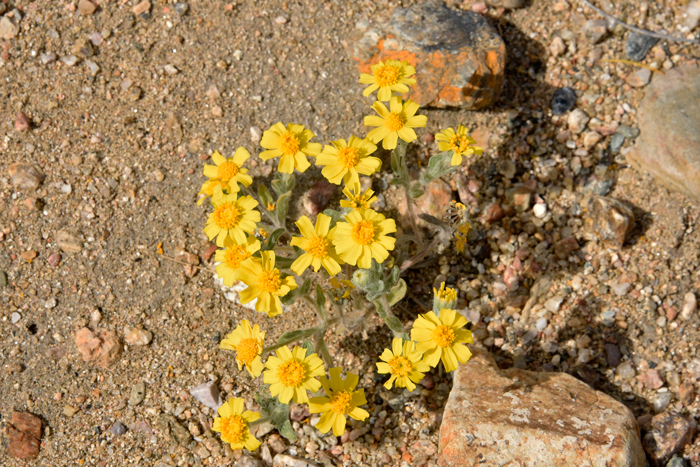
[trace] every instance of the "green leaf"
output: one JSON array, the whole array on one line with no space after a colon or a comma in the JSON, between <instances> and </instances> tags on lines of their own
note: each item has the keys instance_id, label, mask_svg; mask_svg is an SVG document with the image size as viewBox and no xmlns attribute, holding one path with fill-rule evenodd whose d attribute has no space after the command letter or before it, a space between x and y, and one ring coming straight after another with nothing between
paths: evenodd
<instances>
[{"instance_id":1,"label":"green leaf","mask_svg":"<svg viewBox=\"0 0 700 467\"><path fill-rule=\"evenodd\" d=\"M281 174L278 172L275 177L275 179L271 183L273 189L278 196L280 196L284 194L292 191L295 185L295 178L293 174Z\"/></svg>"},{"instance_id":2,"label":"green leaf","mask_svg":"<svg viewBox=\"0 0 700 467\"><path fill-rule=\"evenodd\" d=\"M410 188L408 192L409 196L413 199L415 199L423 195L424 191L420 189L420 184L418 183L414 183Z\"/></svg>"},{"instance_id":3,"label":"green leaf","mask_svg":"<svg viewBox=\"0 0 700 467\"><path fill-rule=\"evenodd\" d=\"M315 289L316 293L316 305L323 318L325 322L327 319L325 309L326 298L322 288L319 284L317 284Z\"/></svg>"},{"instance_id":4,"label":"green leaf","mask_svg":"<svg viewBox=\"0 0 700 467\"><path fill-rule=\"evenodd\" d=\"M332 229L337 222L344 220L344 216L342 213L332 209L327 209L323 211L324 216L325 215L331 217L331 221L330 228Z\"/></svg>"},{"instance_id":5,"label":"green leaf","mask_svg":"<svg viewBox=\"0 0 700 467\"><path fill-rule=\"evenodd\" d=\"M262 204L264 209L267 209L268 205L274 202L271 194L266 186L262 184L258 186L258 194L260 201Z\"/></svg>"},{"instance_id":6,"label":"green leaf","mask_svg":"<svg viewBox=\"0 0 700 467\"><path fill-rule=\"evenodd\" d=\"M314 346L309 340L305 340L302 344L301 347L305 349L306 349L306 355L307 357L312 354L315 353Z\"/></svg>"},{"instance_id":7,"label":"green leaf","mask_svg":"<svg viewBox=\"0 0 700 467\"><path fill-rule=\"evenodd\" d=\"M429 161L428 167L426 169L419 177L419 183L424 186L436 179L456 170L457 167L452 167L451 165L452 151L445 151L433 156Z\"/></svg>"},{"instance_id":8,"label":"green leaf","mask_svg":"<svg viewBox=\"0 0 700 467\"><path fill-rule=\"evenodd\" d=\"M329 368L333 366L333 360L331 355L326 345L326 344L322 334L317 341L318 351L320 355L324 362Z\"/></svg>"},{"instance_id":9,"label":"green leaf","mask_svg":"<svg viewBox=\"0 0 700 467\"><path fill-rule=\"evenodd\" d=\"M285 269L288 270L292 267L291 266L295 260L295 258L291 258L279 256L276 256L275 265L275 267L281 270Z\"/></svg>"},{"instance_id":10,"label":"green leaf","mask_svg":"<svg viewBox=\"0 0 700 467\"><path fill-rule=\"evenodd\" d=\"M269 388L264 391L256 393L255 398L260 406L263 413L284 437L292 441L297 440L296 435L290 423L290 405L281 403L278 399L269 396Z\"/></svg>"},{"instance_id":11,"label":"green leaf","mask_svg":"<svg viewBox=\"0 0 700 467\"><path fill-rule=\"evenodd\" d=\"M418 215L419 218L429 223L437 226L443 229L447 229L448 227L444 222L437 218L429 214L423 213L422 213Z\"/></svg>"},{"instance_id":12,"label":"green leaf","mask_svg":"<svg viewBox=\"0 0 700 467\"><path fill-rule=\"evenodd\" d=\"M288 212L289 204L291 197L291 193L285 193L279 197L276 205L275 212L278 219L283 226L286 221L286 217Z\"/></svg>"},{"instance_id":13,"label":"green leaf","mask_svg":"<svg viewBox=\"0 0 700 467\"><path fill-rule=\"evenodd\" d=\"M268 353L274 351L279 348L283 346L309 337L318 332L318 328L309 328L309 329L290 331L283 334L278 338L277 343L269 347L263 348L263 353Z\"/></svg>"},{"instance_id":14,"label":"green leaf","mask_svg":"<svg viewBox=\"0 0 700 467\"><path fill-rule=\"evenodd\" d=\"M399 267L395 266L392 269L388 279L388 285L391 289L392 288L398 283L400 276L400 271Z\"/></svg>"},{"instance_id":15,"label":"green leaf","mask_svg":"<svg viewBox=\"0 0 700 467\"><path fill-rule=\"evenodd\" d=\"M307 278L299 290L298 295L301 296L306 296L309 294L311 286L311 280Z\"/></svg>"},{"instance_id":16,"label":"green leaf","mask_svg":"<svg viewBox=\"0 0 700 467\"><path fill-rule=\"evenodd\" d=\"M296 299L298 296L298 288L294 288L296 289L291 290L285 295L281 297L280 298L281 301L283 305L289 305L293 303Z\"/></svg>"},{"instance_id":17,"label":"green leaf","mask_svg":"<svg viewBox=\"0 0 700 467\"><path fill-rule=\"evenodd\" d=\"M407 287L406 283L403 279L399 279L398 283L393 287L392 287L390 292L386 295L390 306L392 306L399 301L404 297L407 291Z\"/></svg>"},{"instance_id":18,"label":"green leaf","mask_svg":"<svg viewBox=\"0 0 700 467\"><path fill-rule=\"evenodd\" d=\"M274 249L280 237L285 231L286 230L281 228L273 231L268 238L266 242L266 245L265 250L269 250Z\"/></svg>"}]
</instances>

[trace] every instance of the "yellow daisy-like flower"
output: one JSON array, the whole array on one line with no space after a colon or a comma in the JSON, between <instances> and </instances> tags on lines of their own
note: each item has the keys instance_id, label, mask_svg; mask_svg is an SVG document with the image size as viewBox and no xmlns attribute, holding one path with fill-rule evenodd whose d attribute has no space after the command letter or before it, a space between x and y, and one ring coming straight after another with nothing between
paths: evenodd
<instances>
[{"instance_id":1,"label":"yellow daisy-like flower","mask_svg":"<svg viewBox=\"0 0 700 467\"><path fill-rule=\"evenodd\" d=\"M220 417L215 417L212 430L221 433L221 440L231 445L231 449L246 449L253 451L259 447L261 443L251 434L248 424L261 418L260 413L244 410L244 399L240 398L230 398L227 402L222 405L218 410Z\"/></svg>"},{"instance_id":2,"label":"yellow daisy-like flower","mask_svg":"<svg viewBox=\"0 0 700 467\"><path fill-rule=\"evenodd\" d=\"M246 234L252 234L256 227L256 223L261 220L261 216L259 212L254 209L259 203L250 196L238 198L236 193L213 198L214 212L210 214L204 231L210 240L216 237L216 243L218 247L225 247L225 241L228 237L238 244L246 244Z\"/></svg>"},{"instance_id":3,"label":"yellow daisy-like flower","mask_svg":"<svg viewBox=\"0 0 700 467\"><path fill-rule=\"evenodd\" d=\"M280 121L264 132L260 145L267 150L260 153L259 157L264 161L276 157L280 157L278 170L283 173L293 173L295 168L300 172L304 172L310 165L306 156L317 156L321 151L321 143L309 143L309 140L316 135L310 130L306 129L303 125L293 124L289 124L285 127Z\"/></svg>"},{"instance_id":4,"label":"yellow daisy-like flower","mask_svg":"<svg viewBox=\"0 0 700 467\"><path fill-rule=\"evenodd\" d=\"M235 330L228 334L224 340L220 343L220 348L237 352L236 361L240 371L244 365L252 377L258 377L261 373L264 367L261 357L265 332L260 331L260 327L256 324L251 328L249 321L244 319Z\"/></svg>"},{"instance_id":5,"label":"yellow daisy-like flower","mask_svg":"<svg viewBox=\"0 0 700 467\"><path fill-rule=\"evenodd\" d=\"M236 193L240 191L239 182L246 187L250 186L253 180L248 173L248 169L242 167L243 163L250 157L250 153L243 147L238 147L235 152L232 158L224 158L217 150L212 154L212 161L217 165L204 165L204 175L212 181L219 181L222 183L215 185L214 192L219 189L225 189L230 193Z\"/></svg>"},{"instance_id":6,"label":"yellow daisy-like flower","mask_svg":"<svg viewBox=\"0 0 700 467\"><path fill-rule=\"evenodd\" d=\"M261 244L259 240L252 236L248 236L246 243L241 245L230 243L226 248L217 250L215 256L215 261L220 263L215 269L218 276L222 279L225 286L231 287L236 280L236 273L244 261L252 257L253 254L260 250Z\"/></svg>"},{"instance_id":7,"label":"yellow daisy-like flower","mask_svg":"<svg viewBox=\"0 0 700 467\"><path fill-rule=\"evenodd\" d=\"M440 289L433 288L434 294L433 307L433 311L439 311L444 308L448 308L451 309L455 307L457 301L458 295L456 289L450 288L446 288L444 282L442 282Z\"/></svg>"},{"instance_id":8,"label":"yellow daisy-like flower","mask_svg":"<svg viewBox=\"0 0 700 467\"><path fill-rule=\"evenodd\" d=\"M334 295L336 296L335 301L341 298L344 299L348 298L350 296L351 290L356 289L352 281L344 279L339 281L336 277L332 277L329 281L335 292Z\"/></svg>"},{"instance_id":9,"label":"yellow daisy-like flower","mask_svg":"<svg viewBox=\"0 0 700 467\"><path fill-rule=\"evenodd\" d=\"M370 187L363 194L359 181L352 184L346 184L346 185L342 193L349 199L340 201L340 206L360 211L371 208L372 203L377 202L377 197L373 196L374 192Z\"/></svg>"},{"instance_id":10,"label":"yellow daisy-like flower","mask_svg":"<svg viewBox=\"0 0 700 467\"><path fill-rule=\"evenodd\" d=\"M363 92L364 97L368 96L377 89L379 89L377 97L378 101L387 101L391 98L393 90L400 93L405 93L409 90L408 86L414 85L416 80L409 77L415 74L415 68L404 61L396 61L388 59L370 67L373 74L362 73L359 82L365 84L371 84Z\"/></svg>"},{"instance_id":11,"label":"yellow daisy-like flower","mask_svg":"<svg viewBox=\"0 0 700 467\"><path fill-rule=\"evenodd\" d=\"M371 209L366 209L362 211L353 211L345 216L346 222L337 222L333 242L337 252L344 261L352 265L356 265L363 269L369 269L373 258L380 264L388 257L388 250L393 250L396 239L387 235L396 231L396 225L394 219L387 219L382 215Z\"/></svg>"},{"instance_id":12,"label":"yellow daisy-like flower","mask_svg":"<svg viewBox=\"0 0 700 467\"><path fill-rule=\"evenodd\" d=\"M313 414L318 413L323 414L315 427L322 433L327 433L332 427L334 436L340 436L345 433L346 419L346 414L356 420L362 421L368 418L370 414L365 410L358 407L367 403L364 393L364 389L354 391L359 379L357 375L348 372L345 381L341 377L341 368L333 368L329 370L330 380L323 375L320 380L327 397L314 397L309 400L309 412Z\"/></svg>"},{"instance_id":13,"label":"yellow daisy-like flower","mask_svg":"<svg viewBox=\"0 0 700 467\"><path fill-rule=\"evenodd\" d=\"M265 363L266 370L263 375L265 384L270 384L270 392L273 397L279 395L278 399L281 403L288 404L292 399L297 403L309 403L307 391L317 392L322 386L316 377L325 375L325 370L323 362L316 353L306 356L306 349L296 346L291 352L288 346L283 346L276 351L276 356L270 356Z\"/></svg>"},{"instance_id":14,"label":"yellow daisy-like flower","mask_svg":"<svg viewBox=\"0 0 700 467\"><path fill-rule=\"evenodd\" d=\"M456 370L459 363L466 363L472 355L465 343L473 343L472 332L462 328L468 323L465 318L452 309L441 309L439 317L431 311L418 317L414 323L411 333L411 339L417 342L418 351L424 353L424 361L434 368L441 359L448 372Z\"/></svg>"},{"instance_id":15,"label":"yellow daisy-like flower","mask_svg":"<svg viewBox=\"0 0 700 467\"><path fill-rule=\"evenodd\" d=\"M313 266L316 273L322 265L331 277L337 274L341 271L340 265L344 263L342 259L338 256L332 244L333 236L335 229L329 232L331 217L322 214L318 214L315 229L308 217L302 216L296 223L303 237L293 237L290 243L293 246L297 246L306 252L298 257L291 266L291 270L300 277L309 266Z\"/></svg>"},{"instance_id":16,"label":"yellow daisy-like flower","mask_svg":"<svg viewBox=\"0 0 700 467\"><path fill-rule=\"evenodd\" d=\"M456 133L451 127L435 135L435 138L438 142L438 147L440 151L453 151L453 155L451 161L451 166L456 166L462 163L462 156L467 156L472 154L481 155L483 151L481 147L475 146L469 146L477 143L470 135L469 137L467 128L460 124Z\"/></svg>"},{"instance_id":17,"label":"yellow daisy-like flower","mask_svg":"<svg viewBox=\"0 0 700 467\"><path fill-rule=\"evenodd\" d=\"M246 259L237 271L236 278L245 283L248 287L239 293L240 304L246 304L257 298L255 306L256 311L266 313L270 318L282 313L282 306L280 298L298 286L292 276L281 277L279 269L275 268L275 253L271 250L261 252L261 261L257 261L253 258Z\"/></svg>"},{"instance_id":18,"label":"yellow daisy-like flower","mask_svg":"<svg viewBox=\"0 0 700 467\"><path fill-rule=\"evenodd\" d=\"M409 99L402 104L402 99L397 96L390 98L390 110L381 102L377 101L373 104L372 108L377 112L378 116L366 116L364 119L364 125L378 127L372 130L368 133L367 138L374 143L384 140L382 145L384 149L390 150L396 148L399 137L406 142L411 142L418 137L412 128L425 127L427 122L427 117L423 115L415 115L419 108L418 104Z\"/></svg>"},{"instance_id":19,"label":"yellow daisy-like flower","mask_svg":"<svg viewBox=\"0 0 700 467\"><path fill-rule=\"evenodd\" d=\"M380 169L382 164L380 158L368 156L376 151L377 146L371 142L366 138L361 140L353 136L351 136L348 142L343 139L330 142L333 145L325 145L323 152L316 158L316 165L321 166L325 166L322 171L322 175L327 178L330 182L338 185L344 180L345 184L349 185L355 182L359 182L359 174L368 175L372 175Z\"/></svg>"},{"instance_id":20,"label":"yellow daisy-like flower","mask_svg":"<svg viewBox=\"0 0 700 467\"><path fill-rule=\"evenodd\" d=\"M219 195L223 194L223 188L226 183L221 180L206 180L202 185L198 194L199 195L205 195L200 197L197 201L197 205L201 205L207 198L215 196L214 195L215 190Z\"/></svg>"},{"instance_id":21,"label":"yellow daisy-like flower","mask_svg":"<svg viewBox=\"0 0 700 467\"><path fill-rule=\"evenodd\" d=\"M404 341L400 338L394 338L392 342L392 349L385 349L380 358L384 362L376 362L378 373L383 374L391 374L390 378L384 385L387 390L391 388L393 383L397 387L406 387L409 391L413 391L416 386L414 383L419 383L423 378L425 372L429 371L430 366L423 361L423 357L421 352L417 351L414 342L410 341Z\"/></svg>"}]
</instances>

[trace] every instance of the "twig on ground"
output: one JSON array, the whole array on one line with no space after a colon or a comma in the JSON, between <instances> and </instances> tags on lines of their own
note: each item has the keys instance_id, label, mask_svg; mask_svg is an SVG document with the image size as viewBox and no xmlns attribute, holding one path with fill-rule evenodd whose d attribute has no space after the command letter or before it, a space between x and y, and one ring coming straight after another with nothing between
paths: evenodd
<instances>
[{"instance_id":1,"label":"twig on ground","mask_svg":"<svg viewBox=\"0 0 700 467\"><path fill-rule=\"evenodd\" d=\"M614 21L626 28L640 34L665 40L695 44L700 44L700 41L676 36L672 36L661 33L653 32L630 25L607 13L601 9L597 7L587 0L581 0L582 3L595 11L599 14L610 20Z\"/></svg>"},{"instance_id":2,"label":"twig on ground","mask_svg":"<svg viewBox=\"0 0 700 467\"><path fill-rule=\"evenodd\" d=\"M602 59L601 61L603 62L622 63L640 67L648 69L654 72L657 72L663 74L665 73L663 71L652 67L652 66L644 64L640 62L633 61L621 59Z\"/></svg>"}]
</instances>

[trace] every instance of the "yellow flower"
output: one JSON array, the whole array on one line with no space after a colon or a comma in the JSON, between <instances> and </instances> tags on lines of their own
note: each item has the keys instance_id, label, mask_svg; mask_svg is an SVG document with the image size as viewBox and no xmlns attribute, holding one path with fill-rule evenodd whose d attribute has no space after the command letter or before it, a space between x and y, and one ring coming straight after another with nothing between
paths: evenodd
<instances>
[{"instance_id":1,"label":"yellow flower","mask_svg":"<svg viewBox=\"0 0 700 467\"><path fill-rule=\"evenodd\" d=\"M217 190L225 189L230 193L236 193L240 191L239 182L246 187L250 186L253 180L248 174L248 169L242 167L243 163L250 157L250 153L243 147L238 147L235 152L233 157L226 159L217 151L212 154L212 161L217 165L204 165L204 175L212 181L221 181L213 189L215 195Z\"/></svg>"},{"instance_id":2,"label":"yellow flower","mask_svg":"<svg viewBox=\"0 0 700 467\"><path fill-rule=\"evenodd\" d=\"M260 331L260 327L256 324L252 329L248 320L242 320L238 327L232 332L227 335L220 344L221 349L237 351L236 360L240 371L244 365L252 377L258 377L261 373L264 367L261 358L265 333Z\"/></svg>"},{"instance_id":3,"label":"yellow flower","mask_svg":"<svg viewBox=\"0 0 700 467\"><path fill-rule=\"evenodd\" d=\"M225 286L231 287L236 280L236 272L244 261L252 257L254 253L260 250L262 244L254 236L248 236L245 244L239 245L229 242L228 246L223 249L216 250L215 261L220 263L215 269L218 276L222 279Z\"/></svg>"},{"instance_id":4,"label":"yellow flower","mask_svg":"<svg viewBox=\"0 0 700 467\"><path fill-rule=\"evenodd\" d=\"M303 237L293 237L290 243L293 246L297 246L306 252L298 257L291 266L291 270L300 277L309 266L313 266L314 272L318 272L319 268L323 266L330 276L338 274L341 270L340 264L345 264L337 254L332 244L333 236L335 229L329 232L331 218L323 214L318 214L315 229L308 217L302 216L296 223Z\"/></svg>"},{"instance_id":5,"label":"yellow flower","mask_svg":"<svg viewBox=\"0 0 700 467\"><path fill-rule=\"evenodd\" d=\"M445 288L445 284L443 281L440 288L440 290L433 288L434 294L433 307L433 311L439 312L442 308L447 308L451 309L455 307L457 300L457 291L452 288Z\"/></svg>"},{"instance_id":6,"label":"yellow flower","mask_svg":"<svg viewBox=\"0 0 700 467\"><path fill-rule=\"evenodd\" d=\"M381 167L381 160L376 157L371 157L368 155L375 152L378 147L366 138L362 140L353 136L351 136L348 142L343 139L332 141L332 145L326 145L322 153L316 157L316 165L321 166L325 166L322 171L322 175L332 183L339 185L343 179L346 185L359 181L359 174L367 175L371 175L378 171Z\"/></svg>"},{"instance_id":7,"label":"yellow flower","mask_svg":"<svg viewBox=\"0 0 700 467\"><path fill-rule=\"evenodd\" d=\"M418 104L409 99L409 100L402 104L402 99L397 96L391 98L390 103L390 110L381 102L377 101L373 104L372 108L377 112L378 116L365 116L363 125L379 127L372 130L368 133L367 138L375 144L383 139L383 148L389 150L396 148L399 137L406 142L410 142L418 138L413 128L425 127L427 122L427 117L423 115L415 115L419 108Z\"/></svg>"},{"instance_id":8,"label":"yellow flower","mask_svg":"<svg viewBox=\"0 0 700 467\"><path fill-rule=\"evenodd\" d=\"M453 151L453 155L451 161L451 165L454 166L461 164L463 156L467 156L473 154L481 155L483 151L481 147L475 146L469 146L476 143L472 137L468 136L468 132L467 128L460 124L456 133L452 128L448 128L437 134L434 138L439 142L438 147L440 151Z\"/></svg>"},{"instance_id":9,"label":"yellow flower","mask_svg":"<svg viewBox=\"0 0 700 467\"><path fill-rule=\"evenodd\" d=\"M252 234L261 218L260 213L254 209L257 206L258 202L249 196L238 198L236 193L231 193L212 200L214 207L214 212L210 214L204 231L210 240L216 237L216 245L220 247L225 247L225 241L228 237L238 244L246 244L246 234Z\"/></svg>"},{"instance_id":10,"label":"yellow flower","mask_svg":"<svg viewBox=\"0 0 700 467\"><path fill-rule=\"evenodd\" d=\"M378 373L383 374L391 374L390 378L384 385L386 389L391 389L392 383L397 387L406 387L409 391L413 391L417 385L413 384L420 382L423 378L425 372L429 371L430 366L423 361L422 353L416 350L414 342L410 341L404 341L400 338L394 338L392 342L392 349L385 349L380 358L384 362L376 362Z\"/></svg>"},{"instance_id":11,"label":"yellow flower","mask_svg":"<svg viewBox=\"0 0 700 467\"><path fill-rule=\"evenodd\" d=\"M454 310L450 309L441 309L439 317L431 311L418 317L414 323L411 333L411 339L417 342L418 351L424 353L424 361L434 368L441 359L448 372L456 370L459 363L466 363L470 358L472 354L464 343L473 343L472 332L463 328L468 321Z\"/></svg>"},{"instance_id":12,"label":"yellow flower","mask_svg":"<svg viewBox=\"0 0 700 467\"><path fill-rule=\"evenodd\" d=\"M263 228L259 228L258 230L258 234L259 234L261 238L266 239L269 237L269 233Z\"/></svg>"},{"instance_id":13,"label":"yellow flower","mask_svg":"<svg viewBox=\"0 0 700 467\"><path fill-rule=\"evenodd\" d=\"M386 60L385 64L381 60L378 64L371 66L372 74L373 75L362 73L359 82L365 84L371 84L363 92L364 97L368 96L377 89L379 89L377 97L378 101L388 101L392 95L392 90L403 94L409 91L408 86L416 83L415 79L409 77L415 74L415 68L411 66L405 61Z\"/></svg>"},{"instance_id":14,"label":"yellow flower","mask_svg":"<svg viewBox=\"0 0 700 467\"><path fill-rule=\"evenodd\" d=\"M368 418L370 413L358 407L367 403L364 393L364 389L354 391L359 379L357 375L348 372L345 381L341 377L341 368L333 368L329 370L330 380L323 375L320 380L327 397L314 397L309 400L309 412L313 414L318 413L323 414L315 427L322 433L327 433L332 427L334 436L340 436L345 433L346 414L356 420L362 421Z\"/></svg>"},{"instance_id":15,"label":"yellow flower","mask_svg":"<svg viewBox=\"0 0 700 467\"><path fill-rule=\"evenodd\" d=\"M215 417L212 430L221 433L221 437L222 441L229 443L232 449L247 449L252 452L259 447L261 442L254 437L250 432L248 424L261 418L260 413L244 410L244 399L240 398L230 398L227 402L222 405L218 410L220 417Z\"/></svg>"},{"instance_id":16,"label":"yellow flower","mask_svg":"<svg viewBox=\"0 0 700 467\"><path fill-rule=\"evenodd\" d=\"M360 211L371 208L371 204L377 201L377 197L373 196L374 192L371 188L368 188L365 193L362 193L361 187L359 181L352 184L346 184L343 193L349 200L340 200L340 206Z\"/></svg>"},{"instance_id":17,"label":"yellow flower","mask_svg":"<svg viewBox=\"0 0 700 467\"><path fill-rule=\"evenodd\" d=\"M370 268L373 257L378 263L382 263L388 256L388 250L393 250L396 239L386 235L396 232L395 220L387 219L382 215L370 209L362 211L351 211L345 218L347 222L338 222L333 240L337 252L344 261L352 265L357 265L364 270Z\"/></svg>"},{"instance_id":18,"label":"yellow flower","mask_svg":"<svg viewBox=\"0 0 700 467\"><path fill-rule=\"evenodd\" d=\"M321 388L321 384L316 377L326 375L323 362L316 353L306 356L306 349L296 346L291 352L288 346L283 346L276 351L276 356L270 356L265 364L267 369L263 375L265 384L270 384L270 392L273 397L278 395L281 403L288 404L292 399L297 403L309 403L307 389L316 392Z\"/></svg>"},{"instance_id":19,"label":"yellow flower","mask_svg":"<svg viewBox=\"0 0 700 467\"><path fill-rule=\"evenodd\" d=\"M197 205L201 205L208 197L213 197L215 190L219 195L223 194L223 188L226 183L220 180L206 180L202 185L198 194L199 195L205 195L200 197L197 201Z\"/></svg>"},{"instance_id":20,"label":"yellow flower","mask_svg":"<svg viewBox=\"0 0 700 467\"><path fill-rule=\"evenodd\" d=\"M340 298L345 299L349 297L351 290L355 288L354 284L349 280L343 279L339 281L336 277L332 277L329 282L333 288L338 292L333 294L336 295L335 302Z\"/></svg>"},{"instance_id":21,"label":"yellow flower","mask_svg":"<svg viewBox=\"0 0 700 467\"><path fill-rule=\"evenodd\" d=\"M309 140L315 136L311 130L305 129L304 125L292 124L288 124L286 128L280 121L269 129L264 132L260 143L262 147L269 150L261 152L259 156L264 161L272 158L281 156L278 169L283 173L292 173L295 168L300 172L304 172L310 165L306 156L317 156L321 151L321 144L317 143L310 143Z\"/></svg>"},{"instance_id":22,"label":"yellow flower","mask_svg":"<svg viewBox=\"0 0 700 467\"><path fill-rule=\"evenodd\" d=\"M238 294L241 304L246 304L257 298L255 306L256 311L266 313L270 318L282 313L282 306L280 298L298 286L292 276L281 278L279 269L275 268L275 253L271 250L261 252L261 261L250 258L242 263L236 274L236 278L249 286Z\"/></svg>"}]
</instances>

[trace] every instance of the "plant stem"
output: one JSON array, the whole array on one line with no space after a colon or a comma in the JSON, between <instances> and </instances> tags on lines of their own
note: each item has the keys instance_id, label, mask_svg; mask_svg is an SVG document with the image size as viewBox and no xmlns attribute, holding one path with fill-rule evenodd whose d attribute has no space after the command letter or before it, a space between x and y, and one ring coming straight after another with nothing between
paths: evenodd
<instances>
[{"instance_id":1,"label":"plant stem","mask_svg":"<svg viewBox=\"0 0 700 467\"><path fill-rule=\"evenodd\" d=\"M265 214L272 223L275 229L284 228L286 233L286 228L280 225L280 223L275 215L271 214L267 209L267 206L263 206L260 199L258 198L257 194L252 191L249 187L243 186L243 191L257 201L261 212Z\"/></svg>"},{"instance_id":2,"label":"plant stem","mask_svg":"<svg viewBox=\"0 0 700 467\"><path fill-rule=\"evenodd\" d=\"M327 320L324 312L320 310L314 300L313 300L307 295L305 296L301 296L302 299L314 309L319 320L319 324L321 328L325 330Z\"/></svg>"},{"instance_id":3,"label":"plant stem","mask_svg":"<svg viewBox=\"0 0 700 467\"><path fill-rule=\"evenodd\" d=\"M401 322L392 312L387 299L386 294L383 293L379 298L380 299L374 301L375 307L379 316L393 332L395 337L401 338L408 341L408 335L405 331Z\"/></svg>"},{"instance_id":4,"label":"plant stem","mask_svg":"<svg viewBox=\"0 0 700 467\"><path fill-rule=\"evenodd\" d=\"M426 248L425 248L420 251L415 255L402 263L400 267L401 271L402 272L410 268L420 261L432 251L438 244L440 240L438 235Z\"/></svg>"},{"instance_id":5,"label":"plant stem","mask_svg":"<svg viewBox=\"0 0 700 467\"><path fill-rule=\"evenodd\" d=\"M270 421L271 419L268 417L263 416L263 417L249 423L248 422L248 427L251 428L255 427L256 426Z\"/></svg>"},{"instance_id":6,"label":"plant stem","mask_svg":"<svg viewBox=\"0 0 700 467\"><path fill-rule=\"evenodd\" d=\"M422 249L424 245L422 234L418 225L417 224L416 216L415 212L413 208L412 200L409 194L409 188L408 184L403 185L405 199L407 206L408 215L418 246Z\"/></svg>"}]
</instances>

